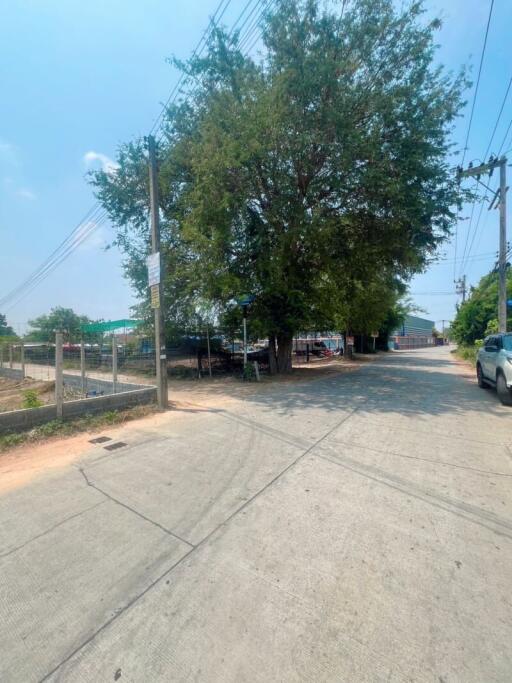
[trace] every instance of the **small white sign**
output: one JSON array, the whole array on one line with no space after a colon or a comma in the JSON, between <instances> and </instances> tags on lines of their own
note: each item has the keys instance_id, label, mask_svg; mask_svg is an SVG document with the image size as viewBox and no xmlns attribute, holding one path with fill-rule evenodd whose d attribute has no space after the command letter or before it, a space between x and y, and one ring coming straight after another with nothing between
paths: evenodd
<instances>
[{"instance_id":1,"label":"small white sign","mask_svg":"<svg viewBox=\"0 0 512 683\"><path fill-rule=\"evenodd\" d=\"M149 255L146 260L148 272L148 283L149 287L160 284L160 252L156 252L156 253Z\"/></svg>"}]
</instances>

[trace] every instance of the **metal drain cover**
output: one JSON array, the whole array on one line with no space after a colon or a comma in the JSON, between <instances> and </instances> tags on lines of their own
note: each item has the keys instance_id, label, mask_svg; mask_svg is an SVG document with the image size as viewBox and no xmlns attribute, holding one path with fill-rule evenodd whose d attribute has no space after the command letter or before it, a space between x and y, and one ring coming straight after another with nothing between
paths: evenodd
<instances>
[{"instance_id":1,"label":"metal drain cover","mask_svg":"<svg viewBox=\"0 0 512 683\"><path fill-rule=\"evenodd\" d=\"M109 450L110 451L118 449L128 445L124 442L116 442L103 447L105 450Z\"/></svg>"},{"instance_id":2,"label":"metal drain cover","mask_svg":"<svg viewBox=\"0 0 512 683\"><path fill-rule=\"evenodd\" d=\"M109 441L111 441L111 438L106 436L102 436L94 438L90 440L89 439L89 443L95 444L99 443L103 443Z\"/></svg>"}]
</instances>

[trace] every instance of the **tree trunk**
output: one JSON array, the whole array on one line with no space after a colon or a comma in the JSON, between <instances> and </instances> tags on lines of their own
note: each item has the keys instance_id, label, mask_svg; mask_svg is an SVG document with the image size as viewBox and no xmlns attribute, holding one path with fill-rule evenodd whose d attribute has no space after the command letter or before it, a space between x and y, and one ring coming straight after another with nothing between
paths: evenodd
<instances>
[{"instance_id":1,"label":"tree trunk","mask_svg":"<svg viewBox=\"0 0 512 683\"><path fill-rule=\"evenodd\" d=\"M277 337L278 348L277 351L277 372L283 374L292 372L292 356L293 336L290 334L282 334Z\"/></svg>"},{"instance_id":2,"label":"tree trunk","mask_svg":"<svg viewBox=\"0 0 512 683\"><path fill-rule=\"evenodd\" d=\"M277 373L277 368L276 347L276 338L274 334L269 334L269 372L272 376Z\"/></svg>"}]
</instances>

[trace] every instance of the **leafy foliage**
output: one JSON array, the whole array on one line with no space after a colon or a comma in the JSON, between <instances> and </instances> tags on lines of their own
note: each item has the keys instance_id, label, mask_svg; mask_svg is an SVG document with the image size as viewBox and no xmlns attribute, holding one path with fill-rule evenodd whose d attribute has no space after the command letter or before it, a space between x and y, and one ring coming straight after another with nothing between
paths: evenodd
<instances>
[{"instance_id":1,"label":"leafy foliage","mask_svg":"<svg viewBox=\"0 0 512 683\"><path fill-rule=\"evenodd\" d=\"M14 331L12 327L8 325L6 316L4 314L0 314L0 339L6 337L4 338L14 337L16 336Z\"/></svg>"},{"instance_id":2,"label":"leafy foliage","mask_svg":"<svg viewBox=\"0 0 512 683\"><path fill-rule=\"evenodd\" d=\"M178 323L195 315L199 301L209 302L219 316L233 317L233 300L244 291L257 296L250 313L254 324L268 336L277 371L289 370L292 334L302 329L346 329L365 333L384 324L410 276L422 269L441 241L447 237L460 191L446 161L450 146L447 138L460 108L464 77L453 79L433 66L435 22L423 23L422 2L412 2L406 9L396 10L393 0L359 0L348 5L341 16L321 7L320 0L281 0L267 19L264 30L265 57L259 62L243 55L235 39L218 29L209 43L207 54L179 64L197 86L189 100L169 109L160 158L160 184L163 254L168 266L165 282L168 319ZM147 171L142 140L121 147L117 174L96 173L92 176L99 198L118 228L117 243L127 253L126 272L147 307L145 256L149 247Z\"/></svg>"},{"instance_id":3,"label":"leafy foliage","mask_svg":"<svg viewBox=\"0 0 512 683\"><path fill-rule=\"evenodd\" d=\"M458 308L456 316L450 328L450 335L458 343L464 345L470 345L490 334L498 331L497 311L498 307L498 273L492 272L482 277L476 288L472 288L469 296L465 303L461 304ZM512 292L512 273L509 268L507 275L507 290ZM508 330L512 325L512 315L509 307L508 314Z\"/></svg>"},{"instance_id":4,"label":"leafy foliage","mask_svg":"<svg viewBox=\"0 0 512 683\"><path fill-rule=\"evenodd\" d=\"M29 322L30 328L26 338L35 341L40 341L51 342L55 340L55 331L63 331L65 341L76 342L81 339L81 325L92 322L87 316L77 314L71 309L60 307L56 307L51 310L49 314L40 316Z\"/></svg>"},{"instance_id":5,"label":"leafy foliage","mask_svg":"<svg viewBox=\"0 0 512 683\"><path fill-rule=\"evenodd\" d=\"M28 408L28 409L41 407L44 403L39 399L37 391L32 389L28 389L23 392L23 408Z\"/></svg>"}]
</instances>

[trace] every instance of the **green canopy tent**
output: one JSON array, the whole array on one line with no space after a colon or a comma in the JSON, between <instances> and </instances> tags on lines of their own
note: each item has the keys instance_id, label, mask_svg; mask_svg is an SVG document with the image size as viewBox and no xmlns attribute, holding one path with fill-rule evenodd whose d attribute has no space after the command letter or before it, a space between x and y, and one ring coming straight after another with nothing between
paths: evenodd
<instances>
[{"instance_id":1,"label":"green canopy tent","mask_svg":"<svg viewBox=\"0 0 512 683\"><path fill-rule=\"evenodd\" d=\"M135 329L143 324L143 320L137 320L123 319L121 320L97 322L81 325L81 331L88 333L102 333L113 332L117 330Z\"/></svg>"}]
</instances>

